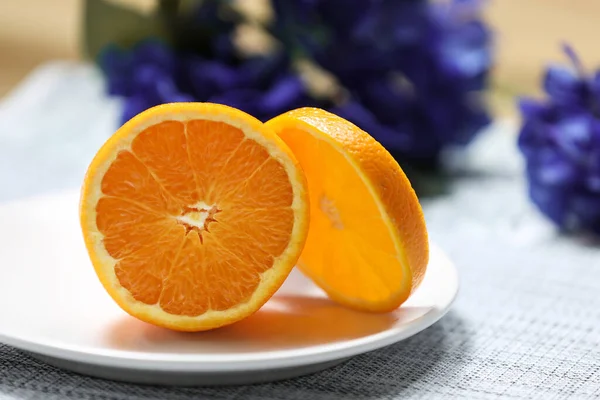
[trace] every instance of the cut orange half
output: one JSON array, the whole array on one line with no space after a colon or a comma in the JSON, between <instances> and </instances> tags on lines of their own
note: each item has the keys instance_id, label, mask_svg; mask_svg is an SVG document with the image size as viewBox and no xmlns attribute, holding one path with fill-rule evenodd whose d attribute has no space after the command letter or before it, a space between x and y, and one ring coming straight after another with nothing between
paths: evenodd
<instances>
[{"instance_id":1,"label":"cut orange half","mask_svg":"<svg viewBox=\"0 0 600 400\"><path fill-rule=\"evenodd\" d=\"M335 301L355 309L378 312L390 311L402 304L422 281L428 261L428 236L421 208L409 181L394 158L371 136L346 120L320 109L303 108L280 115L267 123L291 148L304 170L308 182L311 212L309 235L297 265Z\"/></svg>"},{"instance_id":2,"label":"cut orange half","mask_svg":"<svg viewBox=\"0 0 600 400\"><path fill-rule=\"evenodd\" d=\"M107 292L129 314L156 325L183 331L206 330L235 322L255 312L273 295L291 271L305 242L309 219L308 197L304 175L291 151L277 135L252 116L227 106L205 103L178 103L158 106L141 113L122 126L103 146L92 161L83 184L80 215L86 245L96 272Z\"/></svg>"}]
</instances>

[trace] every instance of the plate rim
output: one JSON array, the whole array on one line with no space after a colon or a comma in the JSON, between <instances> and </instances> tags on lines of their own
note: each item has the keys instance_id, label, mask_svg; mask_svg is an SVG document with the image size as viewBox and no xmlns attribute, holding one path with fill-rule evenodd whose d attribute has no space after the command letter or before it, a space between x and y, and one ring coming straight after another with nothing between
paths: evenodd
<instances>
[{"instance_id":1,"label":"plate rim","mask_svg":"<svg viewBox=\"0 0 600 400\"><path fill-rule=\"evenodd\" d=\"M456 267L439 247L432 244L430 251L439 263L443 263L452 279L453 290L444 300L443 304L436 304L424 315L404 325L378 333L334 344L324 344L298 349L292 349L242 354L169 354L167 359L164 353L141 353L125 350L105 350L97 352L75 346L53 343L52 341L38 342L21 338L0 332L0 342L26 352L35 353L65 360L107 367L153 371L158 369L168 372L214 372L255 371L302 366L351 357L391 345L413 336L431 326L439 320L448 312L458 296L460 284Z\"/></svg>"}]
</instances>

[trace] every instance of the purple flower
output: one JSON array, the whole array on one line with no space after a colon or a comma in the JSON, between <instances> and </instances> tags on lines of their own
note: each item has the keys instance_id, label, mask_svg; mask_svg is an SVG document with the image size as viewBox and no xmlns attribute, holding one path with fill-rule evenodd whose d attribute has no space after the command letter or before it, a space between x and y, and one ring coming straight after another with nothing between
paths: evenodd
<instances>
[{"instance_id":1,"label":"purple flower","mask_svg":"<svg viewBox=\"0 0 600 400\"><path fill-rule=\"evenodd\" d=\"M104 49L104 51L100 54L99 59L101 66L105 73L106 79L106 88L109 95L122 96L129 96L133 91L131 77L131 58L129 53L115 46L111 46Z\"/></svg>"},{"instance_id":2,"label":"purple flower","mask_svg":"<svg viewBox=\"0 0 600 400\"><path fill-rule=\"evenodd\" d=\"M540 100L522 99L519 104L523 121L519 136L518 145L526 160L530 197L540 210L562 229L570 231L590 231L600 234L600 113L599 115L600 94L597 89L597 79L586 74L581 67L572 50L567 48L567 52L573 64L570 68L554 65L547 68L543 81L546 98Z\"/></svg>"},{"instance_id":3,"label":"purple flower","mask_svg":"<svg viewBox=\"0 0 600 400\"><path fill-rule=\"evenodd\" d=\"M490 32L480 18L480 0L452 0L443 3L418 0L272 0L275 17L270 33L283 44L280 51L250 59L241 58L231 41L235 28L242 21L229 2L203 0L188 14L166 3L163 8L171 11L161 16L171 40L171 47L152 41L141 43L128 51L112 47L106 48L99 61L106 74L108 93L124 98L123 121L147 108L161 103L179 101L214 101L235 106L265 120L289 109L309 105L322 106L340 114L369 132L400 159L425 166L435 165L439 155L446 147L466 144L490 119L478 93L485 88L492 61ZM340 86L336 94L326 98L312 98L292 67L292 60L309 58L333 75ZM600 91L600 79L594 90Z\"/></svg>"},{"instance_id":4,"label":"purple flower","mask_svg":"<svg viewBox=\"0 0 600 400\"><path fill-rule=\"evenodd\" d=\"M284 75L274 81L270 87L265 90L261 90L257 88L241 88L210 97L210 101L229 105L241 109L262 120L265 121L291 109L309 105L313 102L307 98L303 82L297 77L293 75Z\"/></svg>"},{"instance_id":5,"label":"purple flower","mask_svg":"<svg viewBox=\"0 0 600 400\"><path fill-rule=\"evenodd\" d=\"M140 44L130 51L125 51L115 48L107 48L101 58L100 63L106 73L107 87L110 94L120 96L124 99L122 123L146 109L159 104L174 102L207 101L220 103L236 107L250 113L260 119L266 120L290 109L313 104L302 81L290 72L289 61L285 54L277 53L268 56L230 62L218 59L205 59L197 55L176 51L159 42L149 41Z\"/></svg>"},{"instance_id":6,"label":"purple flower","mask_svg":"<svg viewBox=\"0 0 600 400\"><path fill-rule=\"evenodd\" d=\"M421 0L333 0L291 1L275 0L276 21L285 21L275 25L274 29L289 47L300 46L319 64L334 75L345 89L345 101L335 105L331 110L342 115L370 133L400 159L418 164L430 165L435 163L444 147L467 144L490 120L484 105L477 93L485 88L492 63L491 48L491 34L480 18L480 0L454 0L449 3L431 3Z\"/></svg>"}]
</instances>

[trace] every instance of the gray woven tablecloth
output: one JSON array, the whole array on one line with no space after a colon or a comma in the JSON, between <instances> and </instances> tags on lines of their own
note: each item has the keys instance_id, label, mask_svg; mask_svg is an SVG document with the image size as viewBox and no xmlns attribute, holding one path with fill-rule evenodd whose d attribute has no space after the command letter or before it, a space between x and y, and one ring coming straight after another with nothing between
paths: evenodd
<instances>
[{"instance_id":1,"label":"gray woven tablecloth","mask_svg":"<svg viewBox=\"0 0 600 400\"><path fill-rule=\"evenodd\" d=\"M499 123L483 135L459 161L453 161L453 178L448 194L423 201L431 237L446 251L458 268L461 280L461 293L451 312L434 326L404 342L354 358L342 365L314 375L270 384L225 388L177 388L147 387L113 382L77 375L48 366L12 348L0 344L0 399L183 399L194 398L237 399L323 399L538 398L543 399L600 398L600 245L584 239L560 236L529 204L522 179L520 160L514 146L514 127L507 123ZM90 66L56 63L38 70L16 91L0 103L0 201L79 185L85 167L98 147L115 127L120 104L103 96L101 78Z\"/></svg>"}]
</instances>

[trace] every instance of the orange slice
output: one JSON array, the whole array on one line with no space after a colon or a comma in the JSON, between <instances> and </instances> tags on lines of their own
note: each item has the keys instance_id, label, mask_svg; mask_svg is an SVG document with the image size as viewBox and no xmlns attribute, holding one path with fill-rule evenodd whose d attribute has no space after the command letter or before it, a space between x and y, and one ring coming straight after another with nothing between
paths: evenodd
<instances>
[{"instance_id":1,"label":"orange slice","mask_svg":"<svg viewBox=\"0 0 600 400\"><path fill-rule=\"evenodd\" d=\"M105 143L91 163L82 188L80 216L85 242L96 272L107 292L129 314L153 324L184 331L206 330L235 322L257 311L282 284L296 262L306 238L309 220L308 197L304 175L291 151L278 136L256 119L243 112L226 106L206 103L177 103L158 106L139 114L124 125Z\"/></svg>"},{"instance_id":2,"label":"orange slice","mask_svg":"<svg viewBox=\"0 0 600 400\"><path fill-rule=\"evenodd\" d=\"M303 168L308 182L311 212L309 233L298 266L335 301L355 309L378 312L390 311L402 304L422 281L428 261L428 237L421 207L409 181L394 158L372 137L348 121L320 109L302 108L278 116L266 123L289 145Z\"/></svg>"}]
</instances>

